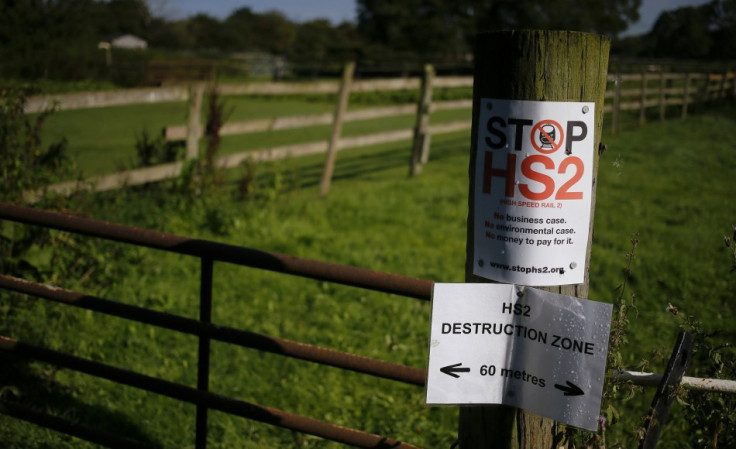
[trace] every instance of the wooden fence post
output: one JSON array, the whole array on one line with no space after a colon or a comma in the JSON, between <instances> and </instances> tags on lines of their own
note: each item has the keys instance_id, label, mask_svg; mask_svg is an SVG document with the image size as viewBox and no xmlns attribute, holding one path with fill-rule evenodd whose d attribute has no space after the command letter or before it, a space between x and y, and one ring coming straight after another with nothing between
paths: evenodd
<instances>
[{"instance_id":1,"label":"wooden fence post","mask_svg":"<svg viewBox=\"0 0 736 449\"><path fill-rule=\"evenodd\" d=\"M417 112L412 153L411 176L416 176L421 173L422 165L427 163L429 155L430 142L431 136L429 132L429 123L434 77L434 67L430 64L426 64L424 68L419 99L417 107Z\"/></svg>"},{"instance_id":2,"label":"wooden fence post","mask_svg":"<svg viewBox=\"0 0 736 449\"><path fill-rule=\"evenodd\" d=\"M699 101L703 104L707 104L710 99L709 90L710 81L710 77L709 73L701 73L698 78L703 79L703 85L701 89L702 91L699 97Z\"/></svg>"},{"instance_id":3,"label":"wooden fence post","mask_svg":"<svg viewBox=\"0 0 736 449\"><path fill-rule=\"evenodd\" d=\"M201 115L203 94L204 94L204 83L196 83L189 86L189 98L188 119L186 145L186 159L196 159L199 155L199 150L198 143L202 133Z\"/></svg>"},{"instance_id":4,"label":"wooden fence post","mask_svg":"<svg viewBox=\"0 0 736 449\"><path fill-rule=\"evenodd\" d=\"M640 98L639 123L640 126L644 126L646 119L646 109L647 87L647 81L646 72L642 71L641 75Z\"/></svg>"},{"instance_id":5,"label":"wooden fence post","mask_svg":"<svg viewBox=\"0 0 736 449\"><path fill-rule=\"evenodd\" d=\"M338 101L333 120L332 131L330 139L319 192L320 197L326 196L330 189L331 182L342 129L342 125L344 118L352 85L355 62L349 62L344 67L343 74L338 96Z\"/></svg>"},{"instance_id":6,"label":"wooden fence post","mask_svg":"<svg viewBox=\"0 0 736 449\"><path fill-rule=\"evenodd\" d=\"M728 96L727 85L727 79L728 73L724 72L722 76L720 90L719 95L719 99L724 103Z\"/></svg>"},{"instance_id":7,"label":"wooden fence post","mask_svg":"<svg viewBox=\"0 0 736 449\"><path fill-rule=\"evenodd\" d=\"M619 133L620 129L620 116L621 106L620 102L621 96L621 77L619 73L616 73L614 80L614 99L612 115L612 132L614 135Z\"/></svg>"},{"instance_id":8,"label":"wooden fence post","mask_svg":"<svg viewBox=\"0 0 736 449\"><path fill-rule=\"evenodd\" d=\"M473 275L474 219L475 163L478 151L479 119L482 98L543 101L576 101L595 102L595 117L594 146L598 149L602 128L608 59L610 43L606 37L580 32L552 31L503 31L478 35L476 40L471 143L468 230L467 235L466 282L489 282ZM503 406L461 407L459 423L459 442L462 449L491 448L516 449L558 449L566 445L561 439L563 426L551 420L514 408ZM588 275L594 213L591 209L584 283L546 288L545 290L586 299L588 292ZM591 208L595 206L595 188L597 177L598 151L594 151L593 182Z\"/></svg>"},{"instance_id":9,"label":"wooden fence post","mask_svg":"<svg viewBox=\"0 0 736 449\"><path fill-rule=\"evenodd\" d=\"M661 70L660 74L659 93L659 115L660 121L665 121L666 99L666 89L665 72Z\"/></svg>"},{"instance_id":10,"label":"wooden fence post","mask_svg":"<svg viewBox=\"0 0 736 449\"><path fill-rule=\"evenodd\" d=\"M690 73L685 73L685 82L683 95L682 112L682 119L688 118L687 116L689 101L691 77Z\"/></svg>"}]
</instances>

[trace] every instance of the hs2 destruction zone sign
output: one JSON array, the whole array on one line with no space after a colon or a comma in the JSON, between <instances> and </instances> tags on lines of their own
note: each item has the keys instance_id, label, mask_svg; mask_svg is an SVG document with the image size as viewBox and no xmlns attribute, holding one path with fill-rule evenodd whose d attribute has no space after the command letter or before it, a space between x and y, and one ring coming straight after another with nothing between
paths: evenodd
<instances>
[{"instance_id":1,"label":"hs2 destruction zone sign","mask_svg":"<svg viewBox=\"0 0 736 449\"><path fill-rule=\"evenodd\" d=\"M590 217L594 143L594 102L517 101L482 98L480 104L474 194L474 274L501 282L535 286L583 283Z\"/></svg>"},{"instance_id":2,"label":"hs2 destruction zone sign","mask_svg":"<svg viewBox=\"0 0 736 449\"><path fill-rule=\"evenodd\" d=\"M439 284L434 284L426 400L427 404L442 405L503 404L520 408L574 426L593 431L597 428L605 370L612 305L569 297L536 289L504 284Z\"/></svg>"}]
</instances>

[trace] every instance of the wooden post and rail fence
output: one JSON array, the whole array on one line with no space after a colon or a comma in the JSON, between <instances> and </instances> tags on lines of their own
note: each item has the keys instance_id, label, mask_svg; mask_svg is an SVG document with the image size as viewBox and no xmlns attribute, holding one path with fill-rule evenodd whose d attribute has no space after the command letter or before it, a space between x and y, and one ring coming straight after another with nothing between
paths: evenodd
<instances>
[{"instance_id":1,"label":"wooden post and rail fence","mask_svg":"<svg viewBox=\"0 0 736 449\"><path fill-rule=\"evenodd\" d=\"M472 77L436 76L431 66L426 66L422 78L362 80L344 77L342 81L250 83L246 84L223 84L216 87L220 95L281 95L322 93L339 95L335 113L258 119L223 124L219 135L228 135L281 130L330 124L333 130L329 141L318 141L225 155L218 158L217 165L224 168L234 167L247 160L259 162L316 154L327 154L321 189L323 196L329 188L330 171L339 150L414 139L407 156L410 161L410 174L417 175L428 160L431 135L470 129L470 120L430 124L431 113L440 110L463 109L470 111L472 100L432 101L432 90L439 88L472 87ZM607 76L608 88L605 94L606 103L602 110L610 117L610 131L615 134L620 131L623 122L643 125L647 120L647 112L657 109L659 121L667 118L668 108L678 108L677 117L686 118L691 107L696 104L736 98L736 74L732 72L718 73L673 73L641 71L637 73L614 73ZM163 131L166 140L186 141L186 158L190 160L199 157L199 139L204 136L202 109L202 97L213 84L195 83L190 85L31 97L26 104L26 112L33 113L52 107L63 110L169 102L188 102L187 125L167 126ZM68 194L80 188L103 191L178 177L185 161L176 162L125 171L88 179L81 183L76 181L57 184L49 187L51 191ZM346 138L341 136L342 123L346 122L412 114L417 114L414 128ZM350 93L392 90L417 90L421 91L417 103L393 106L348 110ZM28 199L37 198L37 193L29 192Z\"/></svg>"},{"instance_id":2,"label":"wooden post and rail fence","mask_svg":"<svg viewBox=\"0 0 736 449\"><path fill-rule=\"evenodd\" d=\"M663 122L667 117L667 108L677 106L680 110L678 116L684 119L687 118L689 107L695 104L736 98L736 73L731 72L723 73L672 73L643 71L638 73L616 73L608 75L609 87L605 96L612 103L605 107L605 111L611 114L611 132L616 135L621 129L622 113L627 111L638 112L637 124L642 127L647 121L647 111L657 108L657 119Z\"/></svg>"}]
</instances>

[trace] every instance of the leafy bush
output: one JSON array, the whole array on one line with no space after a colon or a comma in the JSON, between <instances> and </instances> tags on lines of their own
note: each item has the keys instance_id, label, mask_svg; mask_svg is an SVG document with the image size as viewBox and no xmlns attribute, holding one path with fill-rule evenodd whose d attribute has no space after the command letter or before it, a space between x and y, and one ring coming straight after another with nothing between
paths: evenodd
<instances>
[{"instance_id":1,"label":"leafy bush","mask_svg":"<svg viewBox=\"0 0 736 449\"><path fill-rule=\"evenodd\" d=\"M140 134L136 136L136 142L135 144L139 167L145 167L177 161L181 156L183 148L182 142L171 142L166 140L162 135L155 138L151 137L147 129L144 129Z\"/></svg>"},{"instance_id":2,"label":"leafy bush","mask_svg":"<svg viewBox=\"0 0 736 449\"><path fill-rule=\"evenodd\" d=\"M0 157L3 161L0 171L0 181L4 187L0 191L0 203L23 204L30 197L39 209L75 210L75 200L44 191L44 187L73 173L73 167L66 155L66 140L62 139L45 146L41 139L43 124L53 110L45 111L32 120L23 113L27 89L1 89L0 94ZM64 232L0 221L0 273L25 279L54 285L63 280L68 286L94 285L99 289L111 285L123 267L110 264L110 259L118 256L110 246ZM77 326L77 316L51 304L5 290L0 290L0 334L30 342L50 341L53 348L74 349L75 337L57 330ZM66 401L73 396L73 391L60 385L55 378L56 369L3 353L0 357L0 398L35 406L53 401ZM7 441L1 431L0 441Z\"/></svg>"},{"instance_id":3,"label":"leafy bush","mask_svg":"<svg viewBox=\"0 0 736 449\"><path fill-rule=\"evenodd\" d=\"M70 167L66 152L67 142L63 139L44 147L41 141L41 133L44 122L54 110L48 109L40 114L32 122L24 113L26 98L31 91L30 87L0 88L0 157L3 161L0 177L3 187L0 191L0 201L18 203L23 201L23 193L37 189L66 175Z\"/></svg>"}]
</instances>

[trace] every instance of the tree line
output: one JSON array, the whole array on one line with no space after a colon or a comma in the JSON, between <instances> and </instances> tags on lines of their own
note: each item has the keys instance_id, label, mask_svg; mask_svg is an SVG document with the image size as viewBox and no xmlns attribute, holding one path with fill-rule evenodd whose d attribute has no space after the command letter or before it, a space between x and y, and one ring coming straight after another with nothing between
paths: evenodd
<instances>
[{"instance_id":1,"label":"tree line","mask_svg":"<svg viewBox=\"0 0 736 449\"><path fill-rule=\"evenodd\" d=\"M613 38L613 55L711 59L736 58L736 0L713 0L702 6L684 7L663 12L650 32L644 35L624 38L617 37L639 18L640 0L593 0L582 2L575 0L402 0L358 0L356 21L335 24L323 19L295 23L279 11L257 13L245 6L220 19L203 13L182 19L171 19L154 14L148 0L4 0L0 5L0 79L105 79L112 73L105 63L105 56L96 44L117 34L132 34L147 40L149 51L116 55L116 63L141 63L153 59L197 58L224 59L236 54L259 52L286 57L293 64L338 64L354 59L361 66L419 65L423 62L469 65L475 33L489 30L530 28L575 30L604 34Z\"/></svg>"},{"instance_id":2,"label":"tree line","mask_svg":"<svg viewBox=\"0 0 736 449\"><path fill-rule=\"evenodd\" d=\"M618 53L627 56L682 59L721 60L736 59L736 0L713 0L700 6L688 6L662 12L649 32L643 35L619 40L614 48Z\"/></svg>"}]
</instances>

